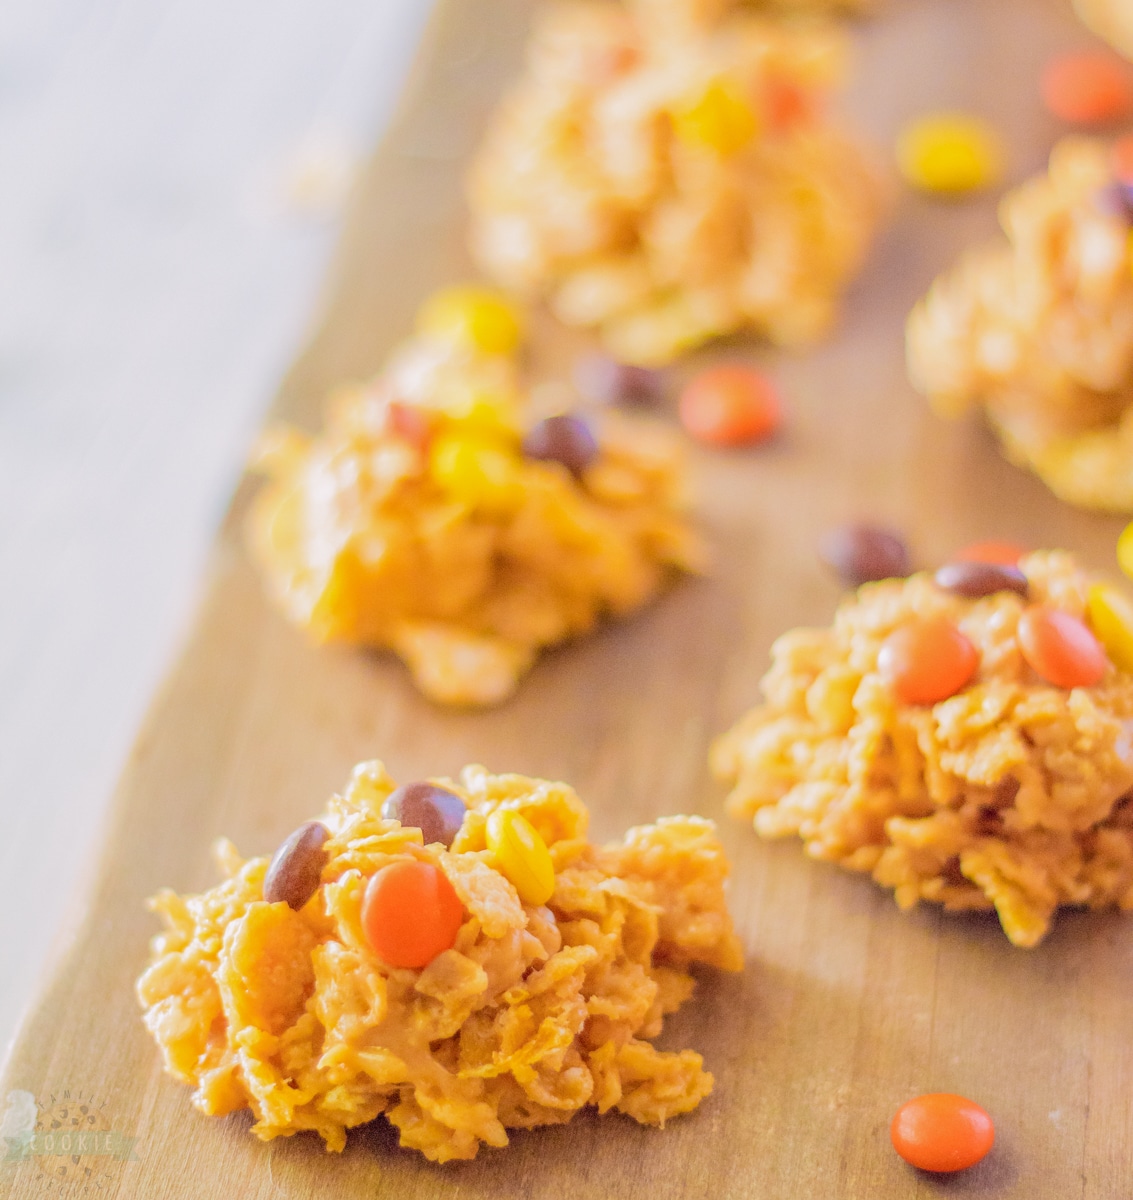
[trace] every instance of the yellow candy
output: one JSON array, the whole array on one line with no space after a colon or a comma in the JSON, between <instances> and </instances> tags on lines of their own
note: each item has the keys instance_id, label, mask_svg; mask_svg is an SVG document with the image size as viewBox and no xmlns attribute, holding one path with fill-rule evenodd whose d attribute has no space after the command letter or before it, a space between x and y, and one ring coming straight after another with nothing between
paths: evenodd
<instances>
[{"instance_id":1,"label":"yellow candy","mask_svg":"<svg viewBox=\"0 0 1133 1200\"><path fill-rule=\"evenodd\" d=\"M473 285L456 285L439 290L422 306L417 319L418 331L424 336L451 341L482 353L504 355L514 353L523 335L523 319L514 305L499 293L491 289Z\"/></svg>"},{"instance_id":2,"label":"yellow candy","mask_svg":"<svg viewBox=\"0 0 1133 1200\"><path fill-rule=\"evenodd\" d=\"M525 904L536 906L546 904L554 893L555 879L554 868L547 846L538 832L525 817L513 811L496 810L488 818L486 829L487 845L494 857L496 867L514 886Z\"/></svg>"},{"instance_id":3,"label":"yellow candy","mask_svg":"<svg viewBox=\"0 0 1133 1200\"><path fill-rule=\"evenodd\" d=\"M898 165L907 182L918 189L937 194L960 195L989 187L1000 178L1004 158L1000 140L994 129L982 119L961 114L937 114L918 118L907 124L900 133L897 144Z\"/></svg>"},{"instance_id":4,"label":"yellow candy","mask_svg":"<svg viewBox=\"0 0 1133 1200\"><path fill-rule=\"evenodd\" d=\"M1133 578L1133 521L1122 532L1117 541L1116 554L1118 565L1126 576Z\"/></svg>"},{"instance_id":5,"label":"yellow candy","mask_svg":"<svg viewBox=\"0 0 1133 1200\"><path fill-rule=\"evenodd\" d=\"M440 434L430 448L429 473L437 484L459 501L491 511L508 511L522 500L522 488L518 474L519 460L502 441L472 434L454 432Z\"/></svg>"},{"instance_id":6,"label":"yellow candy","mask_svg":"<svg viewBox=\"0 0 1133 1200\"><path fill-rule=\"evenodd\" d=\"M692 144L707 146L723 156L735 154L751 142L759 131L758 118L752 106L734 86L720 79L711 82L694 102L674 114L674 127L679 138Z\"/></svg>"},{"instance_id":7,"label":"yellow candy","mask_svg":"<svg viewBox=\"0 0 1133 1200\"><path fill-rule=\"evenodd\" d=\"M1120 670L1133 673L1133 605L1126 596L1112 586L1105 584L1095 584L1089 588L1087 596L1087 610L1091 626L1104 647L1110 659Z\"/></svg>"},{"instance_id":8,"label":"yellow candy","mask_svg":"<svg viewBox=\"0 0 1133 1200\"><path fill-rule=\"evenodd\" d=\"M488 437L513 439L519 437L520 419L520 405L514 396L501 392L491 392L467 388L459 395L454 394L446 408L447 414L459 421L463 428Z\"/></svg>"}]
</instances>

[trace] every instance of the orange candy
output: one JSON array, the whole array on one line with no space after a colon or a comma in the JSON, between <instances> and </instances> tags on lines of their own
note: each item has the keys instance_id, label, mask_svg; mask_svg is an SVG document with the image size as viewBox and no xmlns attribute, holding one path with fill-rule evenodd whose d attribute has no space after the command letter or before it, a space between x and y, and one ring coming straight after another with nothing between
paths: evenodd
<instances>
[{"instance_id":1,"label":"orange candy","mask_svg":"<svg viewBox=\"0 0 1133 1200\"><path fill-rule=\"evenodd\" d=\"M879 671L887 677L900 700L910 705L930 705L950 697L963 688L975 675L979 662L978 652L970 640L944 616L912 619L889 635L881 646L878 658Z\"/></svg>"},{"instance_id":2,"label":"orange candy","mask_svg":"<svg viewBox=\"0 0 1133 1200\"><path fill-rule=\"evenodd\" d=\"M1046 682L1067 689L1098 684L1105 674L1110 662L1100 643L1083 621L1063 610L1043 605L1032 605L1021 615L1017 627L1017 640L1024 659Z\"/></svg>"},{"instance_id":3,"label":"orange candy","mask_svg":"<svg viewBox=\"0 0 1133 1200\"><path fill-rule=\"evenodd\" d=\"M1054 116L1068 123L1082 125L1103 125L1122 120L1133 113L1133 76L1128 68L1116 57L1103 51L1088 51L1060 56L1049 62L1042 76L1042 96L1048 108Z\"/></svg>"},{"instance_id":4,"label":"orange candy","mask_svg":"<svg viewBox=\"0 0 1133 1200\"><path fill-rule=\"evenodd\" d=\"M406 859L382 868L370 880L365 891L361 912L362 926L368 942L381 959L391 967L418 969L427 965L439 954L453 946L463 920L462 905L452 885L442 871L432 863Z\"/></svg>"},{"instance_id":5,"label":"orange candy","mask_svg":"<svg viewBox=\"0 0 1133 1200\"><path fill-rule=\"evenodd\" d=\"M418 408L398 402L391 402L388 407L386 417L386 424L389 432L422 451L427 448L433 430L428 417Z\"/></svg>"},{"instance_id":6,"label":"orange candy","mask_svg":"<svg viewBox=\"0 0 1133 1200\"><path fill-rule=\"evenodd\" d=\"M987 563L1008 566L1015 566L1021 558L1029 552L1025 547L1012 542L995 540L973 543L952 554L950 562L972 562Z\"/></svg>"},{"instance_id":7,"label":"orange candy","mask_svg":"<svg viewBox=\"0 0 1133 1200\"><path fill-rule=\"evenodd\" d=\"M770 128L778 132L785 132L810 119L814 110L814 100L811 92L800 84L788 78L772 76L764 85L764 106Z\"/></svg>"},{"instance_id":8,"label":"orange candy","mask_svg":"<svg viewBox=\"0 0 1133 1200\"><path fill-rule=\"evenodd\" d=\"M890 1126L891 1140L899 1155L914 1167L931 1172L951 1172L967 1169L982 1160L993 1147L995 1138L993 1120L982 1107L963 1097L947 1093L933 1093L914 1098L902 1106L895 1115Z\"/></svg>"},{"instance_id":9,"label":"orange candy","mask_svg":"<svg viewBox=\"0 0 1133 1200\"><path fill-rule=\"evenodd\" d=\"M680 421L687 432L699 441L718 446L735 446L755 443L766 439L778 429L782 420L780 401L771 382L758 371L734 362L710 368L693 377L681 394L678 405Z\"/></svg>"}]
</instances>

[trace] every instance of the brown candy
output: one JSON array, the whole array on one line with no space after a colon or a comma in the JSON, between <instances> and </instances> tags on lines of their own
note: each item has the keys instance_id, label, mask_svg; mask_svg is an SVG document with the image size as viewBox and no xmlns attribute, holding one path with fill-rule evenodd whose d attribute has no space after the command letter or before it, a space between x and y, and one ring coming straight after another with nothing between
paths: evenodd
<instances>
[{"instance_id":1,"label":"brown candy","mask_svg":"<svg viewBox=\"0 0 1133 1200\"><path fill-rule=\"evenodd\" d=\"M390 794L382 805L381 814L383 818L398 821L404 826L416 827L421 830L425 844L440 843L449 848L461 827L467 810L462 799L450 792L424 780L403 785Z\"/></svg>"},{"instance_id":2,"label":"brown candy","mask_svg":"<svg viewBox=\"0 0 1133 1200\"><path fill-rule=\"evenodd\" d=\"M523 453L529 458L544 461L556 461L578 477L598 456L599 448L596 440L587 423L580 417L569 414L560 414L543 419L531 428L523 442Z\"/></svg>"},{"instance_id":3,"label":"brown candy","mask_svg":"<svg viewBox=\"0 0 1133 1200\"><path fill-rule=\"evenodd\" d=\"M1012 591L1024 597L1028 595L1028 581L1023 572L1017 567L1004 564L970 561L959 561L946 564L937 571L934 578L937 585L942 589L967 598L978 598L994 594L1001 591Z\"/></svg>"},{"instance_id":4,"label":"brown candy","mask_svg":"<svg viewBox=\"0 0 1133 1200\"><path fill-rule=\"evenodd\" d=\"M1096 201L1098 208L1108 215L1116 216L1129 223L1133 223L1133 189L1120 180L1114 180L1097 194Z\"/></svg>"},{"instance_id":5,"label":"brown candy","mask_svg":"<svg viewBox=\"0 0 1133 1200\"><path fill-rule=\"evenodd\" d=\"M909 571L909 552L904 540L891 530L866 524L853 524L834 529L825 534L819 545L819 557L849 586L856 587L862 583L906 576Z\"/></svg>"},{"instance_id":6,"label":"brown candy","mask_svg":"<svg viewBox=\"0 0 1133 1200\"><path fill-rule=\"evenodd\" d=\"M313 821L304 824L297 829L280 845L272 859L264 879L263 896L268 903L284 902L297 912L309 901L319 886L322 871L329 857L323 846L330 835L325 826Z\"/></svg>"},{"instance_id":7,"label":"brown candy","mask_svg":"<svg viewBox=\"0 0 1133 1200\"><path fill-rule=\"evenodd\" d=\"M579 393L595 404L612 405L623 403L644 405L656 403L662 398L663 378L659 371L645 367L623 363L603 355L594 354L582 357L575 364L574 381Z\"/></svg>"}]
</instances>

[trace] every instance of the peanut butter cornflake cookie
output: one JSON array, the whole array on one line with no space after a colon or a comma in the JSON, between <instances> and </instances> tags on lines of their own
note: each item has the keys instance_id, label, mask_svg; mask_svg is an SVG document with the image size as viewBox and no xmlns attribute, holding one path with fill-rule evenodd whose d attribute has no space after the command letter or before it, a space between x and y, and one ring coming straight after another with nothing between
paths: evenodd
<instances>
[{"instance_id":1,"label":"peanut butter cornflake cookie","mask_svg":"<svg viewBox=\"0 0 1133 1200\"><path fill-rule=\"evenodd\" d=\"M437 1162L475 1157L481 1145L506 1146L508 1129L562 1123L588 1104L656 1125L695 1108L714 1082L695 1051L658 1051L650 1041L694 989L690 965L740 970L742 954L723 900L727 863L711 821L681 815L629 830L621 842L599 848L586 841L588 811L567 785L466 767L459 778L396 786L379 762L362 763L322 817L295 830L272 858L241 859L230 842L216 848L227 881L198 896L161 892L151 904L168 926L154 941L152 962L137 984L147 1023L171 1075L194 1088L194 1106L212 1116L250 1107L256 1118L252 1131L265 1140L314 1129L332 1151L343 1150L347 1130L385 1113L403 1143Z\"/></svg>"},{"instance_id":2,"label":"peanut butter cornflake cookie","mask_svg":"<svg viewBox=\"0 0 1133 1200\"><path fill-rule=\"evenodd\" d=\"M882 208L879 184L861 149L823 114L827 95L842 77L846 46L840 31L810 23L788 24L728 4L641 0L622 5L580 0L555 7L535 29L525 74L495 118L470 176L473 253L487 273L509 288L546 298L565 324L598 330L614 357L637 364L658 365L711 338L745 328L787 344L814 341L831 327L841 291L866 255Z\"/></svg>"},{"instance_id":3,"label":"peanut butter cornflake cookie","mask_svg":"<svg viewBox=\"0 0 1133 1200\"><path fill-rule=\"evenodd\" d=\"M1083 21L1092 29L1107 40L1125 57L1133 59L1133 9L1126 0L1074 0L1074 7Z\"/></svg>"},{"instance_id":4,"label":"peanut butter cornflake cookie","mask_svg":"<svg viewBox=\"0 0 1133 1200\"><path fill-rule=\"evenodd\" d=\"M727 807L766 837L799 835L809 855L871 874L906 909L925 899L951 910L995 908L1007 937L1018 947L1038 944L1060 905L1133 908L1133 608L1112 586L1092 582L1065 552L1041 552L1012 565L968 561L949 564L936 573L864 585L841 605L830 628L793 630L774 643L772 667L762 682L765 701L716 742L712 752L713 771L732 786Z\"/></svg>"},{"instance_id":5,"label":"peanut butter cornflake cookie","mask_svg":"<svg viewBox=\"0 0 1133 1200\"><path fill-rule=\"evenodd\" d=\"M529 414L516 363L520 324L509 304L483 289L453 289L435 296L422 313L418 335L397 352L375 380L333 396L325 428L313 438L292 429L276 430L266 439L256 465L268 480L255 499L249 522L250 543L270 590L286 614L320 641L342 641L392 649L406 661L420 690L443 704L488 705L507 698L542 647L587 632L602 616L627 614L645 604L678 572L701 565L700 546L684 516L684 470L676 436L648 422L605 417L600 424L564 412L537 421Z\"/></svg>"},{"instance_id":6,"label":"peanut butter cornflake cookie","mask_svg":"<svg viewBox=\"0 0 1133 1200\"><path fill-rule=\"evenodd\" d=\"M980 407L1000 436L1008 458L1034 471L1062 500L1085 507L1133 513L1133 274L1130 251L1133 222L1133 145L1070 137L1053 148L1048 173L1031 180L1004 198L1000 216L1007 240L972 251L953 269L938 279L910 316L906 332L911 379L942 415L955 416Z\"/></svg>"}]
</instances>

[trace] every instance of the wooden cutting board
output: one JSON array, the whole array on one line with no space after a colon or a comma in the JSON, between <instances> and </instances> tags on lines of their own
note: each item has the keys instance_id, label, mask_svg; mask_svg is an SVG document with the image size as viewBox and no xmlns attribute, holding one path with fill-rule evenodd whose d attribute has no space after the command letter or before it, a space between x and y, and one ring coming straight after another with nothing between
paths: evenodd
<instances>
[{"instance_id":1,"label":"wooden cutting board","mask_svg":"<svg viewBox=\"0 0 1133 1200\"><path fill-rule=\"evenodd\" d=\"M712 578L685 582L639 617L546 656L508 705L486 714L443 713L419 698L392 657L311 647L264 603L240 544L248 487L239 490L217 545L197 621L127 763L96 877L51 980L25 1024L3 1073L0 1100L23 1091L60 1120L120 1134L113 1154L0 1162L0 1195L222 1200L279 1197L734 1197L876 1200L937 1195L1063 1200L1133 1194L1132 917L1066 914L1039 950L1013 950L992 918L900 912L869 880L806 860L797 843L766 844L726 816L704 763L709 740L754 701L773 637L797 623L826 623L839 596L814 559L815 540L832 523L867 515L905 528L921 562L934 564L965 540L995 536L1076 549L1090 565L1109 567L1120 521L1074 513L1003 461L979 427L941 424L910 391L902 366L902 319L938 269L994 227L994 198L953 207L904 196L866 272L851 293L840 335L811 354L790 358L761 351L790 397L790 428L772 448L694 457L701 517L718 559ZM156 926L143 901L161 885L197 891L214 881L208 846L224 832L247 853L265 853L344 781L354 761L378 755L400 779L455 771L466 762L572 781L591 808L598 838L667 812L694 811L717 818L735 870L730 902L750 959L741 977L706 978L694 1002L670 1022L663 1043L700 1049L716 1076L716 1091L696 1113L656 1132L623 1118L583 1116L565 1127L515 1134L510 1148L441 1169L398 1147L383 1121L354 1133L343 1156L326 1155L313 1135L263 1145L248 1134L248 1118L206 1119L191 1109L188 1090L163 1075L131 990ZM321 326L281 388L276 412L314 424L327 387L374 370L431 287L465 274L459 180L488 110L519 59L530 0L441 0L396 124L361 182L331 278ZM1062 0L892 0L860 33L860 70L849 104L882 149L908 114L946 104L983 111L1009 135L1015 179L1040 166L1056 132L1036 103L1037 69L1051 50L1088 41ZM998 1146L985 1164L953 1180L920 1176L897 1159L887 1140L888 1119L905 1098L929 1090L957 1091L981 1101L998 1120ZM536 375L552 375L581 342L544 324L532 359Z\"/></svg>"}]
</instances>

